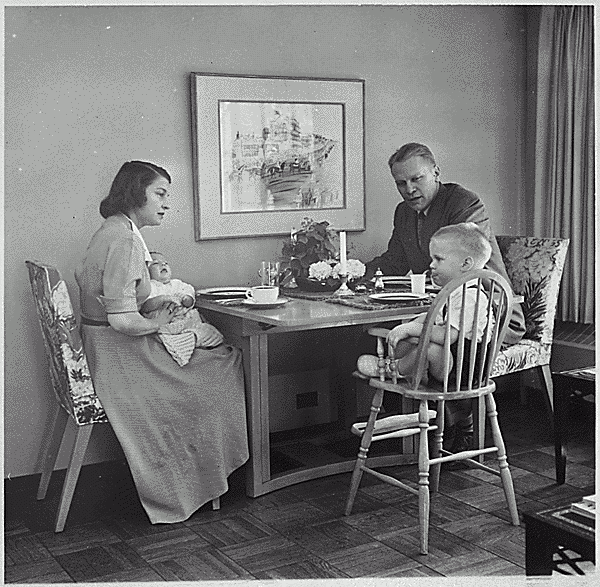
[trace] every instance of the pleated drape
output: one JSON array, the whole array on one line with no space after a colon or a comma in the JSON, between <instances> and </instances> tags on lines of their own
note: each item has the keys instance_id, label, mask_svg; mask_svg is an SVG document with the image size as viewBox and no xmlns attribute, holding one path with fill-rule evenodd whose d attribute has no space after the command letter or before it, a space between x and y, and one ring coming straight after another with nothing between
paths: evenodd
<instances>
[{"instance_id":1,"label":"pleated drape","mask_svg":"<svg viewBox=\"0 0 600 587\"><path fill-rule=\"evenodd\" d=\"M535 236L570 238L570 246L563 276L556 319L584 323L593 323L595 314L595 199L594 195L595 159L594 86L594 54L593 6L543 6L541 12L538 45L537 90L535 151L535 180L533 226Z\"/></svg>"}]
</instances>

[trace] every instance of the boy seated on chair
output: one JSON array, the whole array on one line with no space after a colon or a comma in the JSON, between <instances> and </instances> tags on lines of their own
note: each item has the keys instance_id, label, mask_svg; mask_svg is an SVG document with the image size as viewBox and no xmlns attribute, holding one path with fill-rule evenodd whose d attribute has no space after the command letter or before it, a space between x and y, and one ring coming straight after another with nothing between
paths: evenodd
<instances>
[{"instance_id":1,"label":"boy seated on chair","mask_svg":"<svg viewBox=\"0 0 600 587\"><path fill-rule=\"evenodd\" d=\"M491 256L491 246L488 239L474 222L443 226L431 237L430 246L432 280L436 285L443 286L470 271L483 268ZM395 368L400 376L411 376L416 368L416 355L418 342L427 314L422 314L414 320L398 325L388 333L387 341L394 350ZM473 419L470 399L446 403L451 452L470 449L473 433ZM471 342L474 337L480 342L487 322L487 295L482 291L479 296L478 322L475 333L473 324L477 299L477 285L467 282L465 305L465 327L464 358L469 356ZM429 376L441 382L444 377L444 364L443 349L446 333L446 318L440 314L436 318L427 352ZM451 345L450 369L449 380L456 379L455 367L463 294L461 287L451 294L447 304L451 307L450 341ZM378 377L378 357L371 355L362 355L357 362L358 371L370 377ZM461 381L466 381L468 362L464 360Z\"/></svg>"}]
</instances>

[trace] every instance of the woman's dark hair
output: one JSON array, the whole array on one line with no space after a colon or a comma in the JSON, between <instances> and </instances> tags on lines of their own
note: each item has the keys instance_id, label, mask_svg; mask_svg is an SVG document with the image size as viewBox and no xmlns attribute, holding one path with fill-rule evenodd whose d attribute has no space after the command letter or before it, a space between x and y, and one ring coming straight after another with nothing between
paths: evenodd
<instances>
[{"instance_id":1,"label":"woman's dark hair","mask_svg":"<svg viewBox=\"0 0 600 587\"><path fill-rule=\"evenodd\" d=\"M123 164L114 179L108 195L100 204L100 213L104 219L119 213L128 214L132 209L142 207L146 202L146 188L155 181L158 177L162 177L171 183L171 178L167 171L153 163L138 161L131 161Z\"/></svg>"},{"instance_id":2,"label":"woman's dark hair","mask_svg":"<svg viewBox=\"0 0 600 587\"><path fill-rule=\"evenodd\" d=\"M433 165L437 165L432 151L425 145L417 143L408 143L399 148L388 160L388 164L390 168L397 162L401 162L413 157L418 156L422 157L428 161Z\"/></svg>"}]
</instances>

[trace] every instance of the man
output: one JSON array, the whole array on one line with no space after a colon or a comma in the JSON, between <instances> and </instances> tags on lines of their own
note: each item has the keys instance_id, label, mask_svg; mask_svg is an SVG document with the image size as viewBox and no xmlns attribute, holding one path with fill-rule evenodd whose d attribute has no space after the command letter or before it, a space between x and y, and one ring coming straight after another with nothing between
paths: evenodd
<instances>
[{"instance_id":1,"label":"man","mask_svg":"<svg viewBox=\"0 0 600 587\"><path fill-rule=\"evenodd\" d=\"M405 275L410 269L414 273L422 273L428 270L431 260L429 254L429 242L434 233L441 227L466 222L475 222L489 239L492 246L492 253L486 268L496 271L510 282L495 237L492 232L489 217L482 201L478 196L459 185L451 183L445 184L440 181L440 170L431 151L427 146L416 143L409 143L399 148L390 158L388 163L397 188L404 200L395 208L394 227L386 252L367 263L366 279L371 278L378 267L387 275ZM521 339L525 331L523 312L520 304L515 304L504 344L514 344Z\"/></svg>"},{"instance_id":2,"label":"man","mask_svg":"<svg viewBox=\"0 0 600 587\"><path fill-rule=\"evenodd\" d=\"M367 263L367 270L364 279L369 279L379 267L385 275L405 275L410 269L414 273L424 273L430 266L429 244L432 236L440 227L467 222L475 222L488 238L492 247L491 257L485 267L497 272L509 281L499 248L491 229L489 217L482 201L476 194L455 183L444 184L440 180L440 170L431 151L427 146L416 143L408 143L399 148L390 158L388 163L397 188L404 200L395 208L394 227L386 252ZM450 447L451 452L468 449L471 445L473 432L473 421L470 406L464 406L459 416L448 418L449 434L445 434L444 444ZM525 331L524 316L520 305L515 303L504 344L514 344L521 339ZM387 409L392 407L387 400L384 405Z\"/></svg>"}]
</instances>

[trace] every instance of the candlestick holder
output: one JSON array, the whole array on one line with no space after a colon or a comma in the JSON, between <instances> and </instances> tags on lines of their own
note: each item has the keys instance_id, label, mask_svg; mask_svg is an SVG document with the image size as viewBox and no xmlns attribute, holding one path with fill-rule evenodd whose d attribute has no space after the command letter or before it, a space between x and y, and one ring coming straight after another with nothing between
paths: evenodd
<instances>
[{"instance_id":1,"label":"candlestick holder","mask_svg":"<svg viewBox=\"0 0 600 587\"><path fill-rule=\"evenodd\" d=\"M335 297L351 297L356 294L349 288L347 284L348 278L348 274L339 274L342 283L338 289L332 294Z\"/></svg>"}]
</instances>

